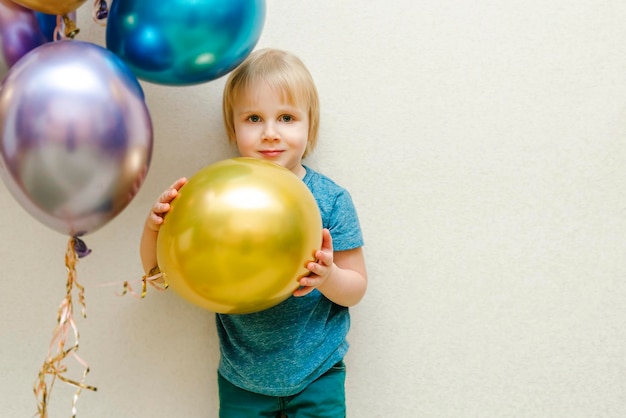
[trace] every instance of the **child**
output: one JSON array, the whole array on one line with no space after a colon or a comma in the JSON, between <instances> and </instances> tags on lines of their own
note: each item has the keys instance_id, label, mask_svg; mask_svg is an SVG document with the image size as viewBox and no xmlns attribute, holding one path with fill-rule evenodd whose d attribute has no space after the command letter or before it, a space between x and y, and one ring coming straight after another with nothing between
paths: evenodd
<instances>
[{"instance_id":1,"label":"child","mask_svg":"<svg viewBox=\"0 0 626 418\"><path fill-rule=\"evenodd\" d=\"M236 145L241 156L269 160L287 168L304 181L317 201L323 219L322 246L315 254L316 262L307 263L311 274L301 279L299 287L290 298L276 306L260 312L243 315L215 314L221 353L218 375L221 418L276 417L346 417L344 392L345 370L343 358L349 348L346 338L350 322L348 307L358 303L366 291L367 277L362 247L363 241L358 219L349 193L328 178L303 165L302 158L315 147L319 121L319 99L312 77L302 62L292 54L274 49L264 49L252 53L227 79L223 99L223 117L229 140ZM148 272L157 266L156 247L157 234L172 201L187 180L182 177L160 195L146 221L141 241L140 253L144 270Z\"/></svg>"}]
</instances>

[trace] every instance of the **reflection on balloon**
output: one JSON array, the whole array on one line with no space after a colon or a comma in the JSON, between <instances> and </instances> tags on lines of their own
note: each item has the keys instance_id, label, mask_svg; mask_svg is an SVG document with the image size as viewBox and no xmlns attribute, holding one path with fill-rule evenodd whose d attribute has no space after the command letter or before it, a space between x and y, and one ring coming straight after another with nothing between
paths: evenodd
<instances>
[{"instance_id":1,"label":"reflection on balloon","mask_svg":"<svg viewBox=\"0 0 626 418\"><path fill-rule=\"evenodd\" d=\"M59 232L73 236L92 232L105 224L123 210L135 195L147 174L152 152L152 124L141 87L136 78L119 58L104 48L91 43L72 40L63 40L44 44L28 53L10 69L0 87L0 173L8 188L19 203L34 217L45 225Z\"/></svg>"},{"instance_id":2,"label":"reflection on balloon","mask_svg":"<svg viewBox=\"0 0 626 418\"><path fill-rule=\"evenodd\" d=\"M53 15L65 15L78 9L87 0L11 0L14 2L32 10Z\"/></svg>"},{"instance_id":3,"label":"reflection on balloon","mask_svg":"<svg viewBox=\"0 0 626 418\"><path fill-rule=\"evenodd\" d=\"M113 2L109 11L106 30L106 46L126 62L138 78L158 84L175 85L186 85L202 83L218 78L239 65L253 49L260 37L265 19L265 0L172 0L156 2L152 0L126 0Z\"/></svg>"},{"instance_id":4,"label":"reflection on balloon","mask_svg":"<svg viewBox=\"0 0 626 418\"><path fill-rule=\"evenodd\" d=\"M173 202L158 235L157 246L158 263L167 283L185 299L211 311L222 313L250 313L274 306L289 297L298 286L298 278L308 274L305 265L314 259L314 253L321 247L322 233L321 216L315 199L304 183L290 171L271 162L249 158L234 158L213 164L197 172L180 191L178 196Z\"/></svg>"}]
</instances>

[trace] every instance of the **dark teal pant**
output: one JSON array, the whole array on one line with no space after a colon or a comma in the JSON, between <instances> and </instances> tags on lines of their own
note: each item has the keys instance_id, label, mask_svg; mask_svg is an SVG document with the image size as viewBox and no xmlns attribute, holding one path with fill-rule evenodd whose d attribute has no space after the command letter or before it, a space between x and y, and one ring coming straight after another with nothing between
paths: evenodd
<instances>
[{"instance_id":1,"label":"dark teal pant","mask_svg":"<svg viewBox=\"0 0 626 418\"><path fill-rule=\"evenodd\" d=\"M220 404L220 418L346 418L345 395L345 366L344 362L339 362L323 375L301 392L293 396L281 397L266 396L247 391L232 384L225 379L218 373L218 381Z\"/></svg>"}]
</instances>

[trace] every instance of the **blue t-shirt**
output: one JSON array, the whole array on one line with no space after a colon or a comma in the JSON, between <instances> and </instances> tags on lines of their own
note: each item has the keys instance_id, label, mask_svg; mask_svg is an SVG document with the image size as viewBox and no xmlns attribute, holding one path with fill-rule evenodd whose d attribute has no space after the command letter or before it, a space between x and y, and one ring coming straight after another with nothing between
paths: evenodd
<instances>
[{"instance_id":1,"label":"blue t-shirt","mask_svg":"<svg viewBox=\"0 0 626 418\"><path fill-rule=\"evenodd\" d=\"M289 396L300 392L344 357L349 345L346 339L350 324L349 310L330 301L316 289L304 297L290 297L278 305L260 312L242 315L216 314L216 321L221 353L219 373L234 385L249 391L270 396ZM356 211L349 193L327 177L305 166L306 173L303 179L315 198L321 213L323 227L329 229L333 240L333 251L354 249L363 246L363 239Z\"/></svg>"}]
</instances>

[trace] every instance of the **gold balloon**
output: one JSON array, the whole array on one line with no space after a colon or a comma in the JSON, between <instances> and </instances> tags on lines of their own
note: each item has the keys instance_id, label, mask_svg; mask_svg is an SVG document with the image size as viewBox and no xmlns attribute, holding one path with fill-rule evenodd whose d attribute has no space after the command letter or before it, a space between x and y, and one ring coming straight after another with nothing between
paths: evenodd
<instances>
[{"instance_id":1,"label":"gold balloon","mask_svg":"<svg viewBox=\"0 0 626 418\"><path fill-rule=\"evenodd\" d=\"M172 204L158 235L157 244L157 259L166 281L180 296L204 308L218 313L243 314L267 309L287 299L299 285L298 279L309 273L305 266L320 248L322 239L322 225L320 213L314 197L304 183L290 171L276 164L263 160L240 157L221 161L206 167L191 177Z\"/></svg>"},{"instance_id":2,"label":"gold balloon","mask_svg":"<svg viewBox=\"0 0 626 418\"><path fill-rule=\"evenodd\" d=\"M14 2L32 10L48 14L57 15L64 15L74 11L80 7L87 0L11 0Z\"/></svg>"}]
</instances>

